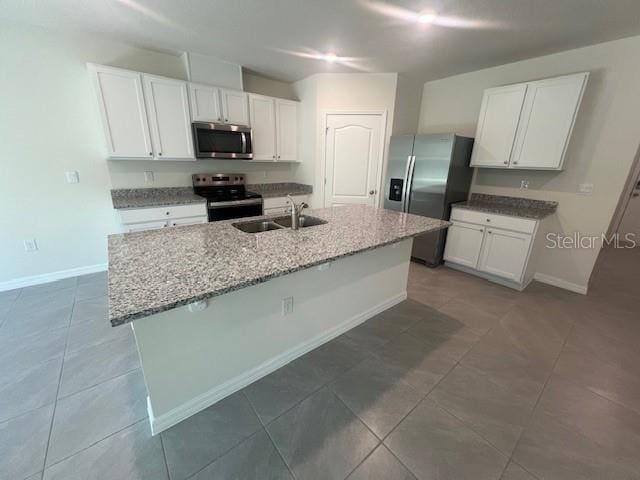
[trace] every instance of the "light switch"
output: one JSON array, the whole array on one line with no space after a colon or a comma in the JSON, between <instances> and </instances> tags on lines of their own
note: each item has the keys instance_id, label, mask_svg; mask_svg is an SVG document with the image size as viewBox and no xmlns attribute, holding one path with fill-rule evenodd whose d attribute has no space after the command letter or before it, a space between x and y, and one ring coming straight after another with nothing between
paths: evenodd
<instances>
[{"instance_id":1,"label":"light switch","mask_svg":"<svg viewBox=\"0 0 640 480\"><path fill-rule=\"evenodd\" d=\"M74 184L80 183L79 182L79 173L76 171L69 171L65 172L65 174L66 179L67 183Z\"/></svg>"},{"instance_id":2,"label":"light switch","mask_svg":"<svg viewBox=\"0 0 640 480\"><path fill-rule=\"evenodd\" d=\"M529 181L527 180L521 180L520 184L520 188L523 189L528 189L529 187Z\"/></svg>"}]
</instances>

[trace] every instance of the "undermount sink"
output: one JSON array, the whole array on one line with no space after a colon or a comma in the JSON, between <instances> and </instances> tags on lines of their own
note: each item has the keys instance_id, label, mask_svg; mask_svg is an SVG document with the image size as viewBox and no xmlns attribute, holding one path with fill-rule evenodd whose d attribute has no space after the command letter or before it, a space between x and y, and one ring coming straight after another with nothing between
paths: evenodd
<instances>
[{"instance_id":1,"label":"undermount sink","mask_svg":"<svg viewBox=\"0 0 640 480\"><path fill-rule=\"evenodd\" d=\"M277 230L283 228L283 226L277 224L272 221L268 220L257 220L253 221L243 222L237 223L233 223L232 226L244 232L249 233L256 233L269 231L273 230Z\"/></svg>"},{"instance_id":2,"label":"undermount sink","mask_svg":"<svg viewBox=\"0 0 640 480\"><path fill-rule=\"evenodd\" d=\"M316 217L301 215L299 218L299 228L303 228L326 224L328 221ZM273 219L274 222L283 227L287 228L291 227L291 216L284 216L282 217L278 217Z\"/></svg>"}]
</instances>

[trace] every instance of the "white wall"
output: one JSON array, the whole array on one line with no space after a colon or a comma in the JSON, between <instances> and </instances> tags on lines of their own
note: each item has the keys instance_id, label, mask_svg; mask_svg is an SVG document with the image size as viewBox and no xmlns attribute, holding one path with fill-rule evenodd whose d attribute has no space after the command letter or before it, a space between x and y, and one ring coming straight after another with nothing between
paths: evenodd
<instances>
[{"instance_id":1,"label":"white wall","mask_svg":"<svg viewBox=\"0 0 640 480\"><path fill-rule=\"evenodd\" d=\"M323 181L321 177L322 145L324 134L322 130L322 115L325 110L364 110L379 111L384 109L387 113L386 138L383 164L386 163L388 145L393 123L397 81L397 73L385 73L381 74L318 74L294 83L294 90L301 102L301 125L300 150L304 163L295 173L297 181L313 185L314 191L311 201L314 207L322 206L322 197Z\"/></svg>"},{"instance_id":2,"label":"white wall","mask_svg":"<svg viewBox=\"0 0 640 480\"><path fill-rule=\"evenodd\" d=\"M180 56L183 62L190 81L210 85L214 85L231 89L243 90L243 80L242 67L239 65L223 61L210 56L189 52L185 52Z\"/></svg>"},{"instance_id":3,"label":"white wall","mask_svg":"<svg viewBox=\"0 0 640 480\"><path fill-rule=\"evenodd\" d=\"M483 90L489 87L589 70L591 74L568 151L563 172L505 171L478 169L472 186L472 192L491 193L559 201L555 231L567 233L580 232L588 235L606 232L640 142L639 120L640 116L640 96L637 89L640 84L640 36L624 39L496 67L425 83L423 93L419 127L421 134L451 131L474 137ZM599 249L578 250L545 250L538 267L539 272L583 287L587 286ZM595 187L592 197L580 195L576 192L579 183L593 183ZM518 189L521 179L530 180L530 189L526 191Z\"/></svg>"},{"instance_id":4,"label":"white wall","mask_svg":"<svg viewBox=\"0 0 640 480\"><path fill-rule=\"evenodd\" d=\"M107 154L94 91L85 62L96 62L176 78L187 79L184 64L180 57L141 49L87 35L52 34L43 29L0 23L0 88L3 94L0 110L0 256L0 289L7 286L9 281L58 271L103 264L107 261L107 234L120 231L120 224L110 198L110 188L145 186L143 172L149 170L156 172L155 186L190 185L190 173L201 171L235 171L246 173L250 182L290 180L296 167L288 165L249 165L230 161L160 162L105 161ZM72 185L65 183L64 171L75 170L80 174L80 184ZM24 252L23 239L36 238L40 248L36 253Z\"/></svg>"},{"instance_id":5,"label":"white wall","mask_svg":"<svg viewBox=\"0 0 640 480\"><path fill-rule=\"evenodd\" d=\"M271 79L245 71L243 73L243 82L245 91L258 94L294 100L298 100L293 87L294 84Z\"/></svg>"}]
</instances>

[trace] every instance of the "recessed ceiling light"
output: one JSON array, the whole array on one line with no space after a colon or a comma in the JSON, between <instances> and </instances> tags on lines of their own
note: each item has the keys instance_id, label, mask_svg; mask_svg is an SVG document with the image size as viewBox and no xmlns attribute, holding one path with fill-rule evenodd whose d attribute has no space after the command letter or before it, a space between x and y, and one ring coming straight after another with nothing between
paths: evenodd
<instances>
[{"instance_id":1,"label":"recessed ceiling light","mask_svg":"<svg viewBox=\"0 0 640 480\"><path fill-rule=\"evenodd\" d=\"M332 63L336 62L338 58L336 54L332 53L326 53L323 57L324 60L330 63Z\"/></svg>"},{"instance_id":2,"label":"recessed ceiling light","mask_svg":"<svg viewBox=\"0 0 640 480\"><path fill-rule=\"evenodd\" d=\"M436 16L434 13L430 12L426 12L419 14L417 18L418 22L424 24L428 24L433 23L434 19L435 20Z\"/></svg>"}]
</instances>

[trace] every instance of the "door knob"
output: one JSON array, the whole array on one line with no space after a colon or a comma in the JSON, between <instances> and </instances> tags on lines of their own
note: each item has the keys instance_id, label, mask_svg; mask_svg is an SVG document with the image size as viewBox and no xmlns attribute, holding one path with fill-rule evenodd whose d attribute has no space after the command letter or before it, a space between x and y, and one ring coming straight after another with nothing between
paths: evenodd
<instances>
[{"instance_id":1,"label":"door knob","mask_svg":"<svg viewBox=\"0 0 640 480\"><path fill-rule=\"evenodd\" d=\"M370 190L369 193L370 195L374 195L376 192L375 190Z\"/></svg>"}]
</instances>

